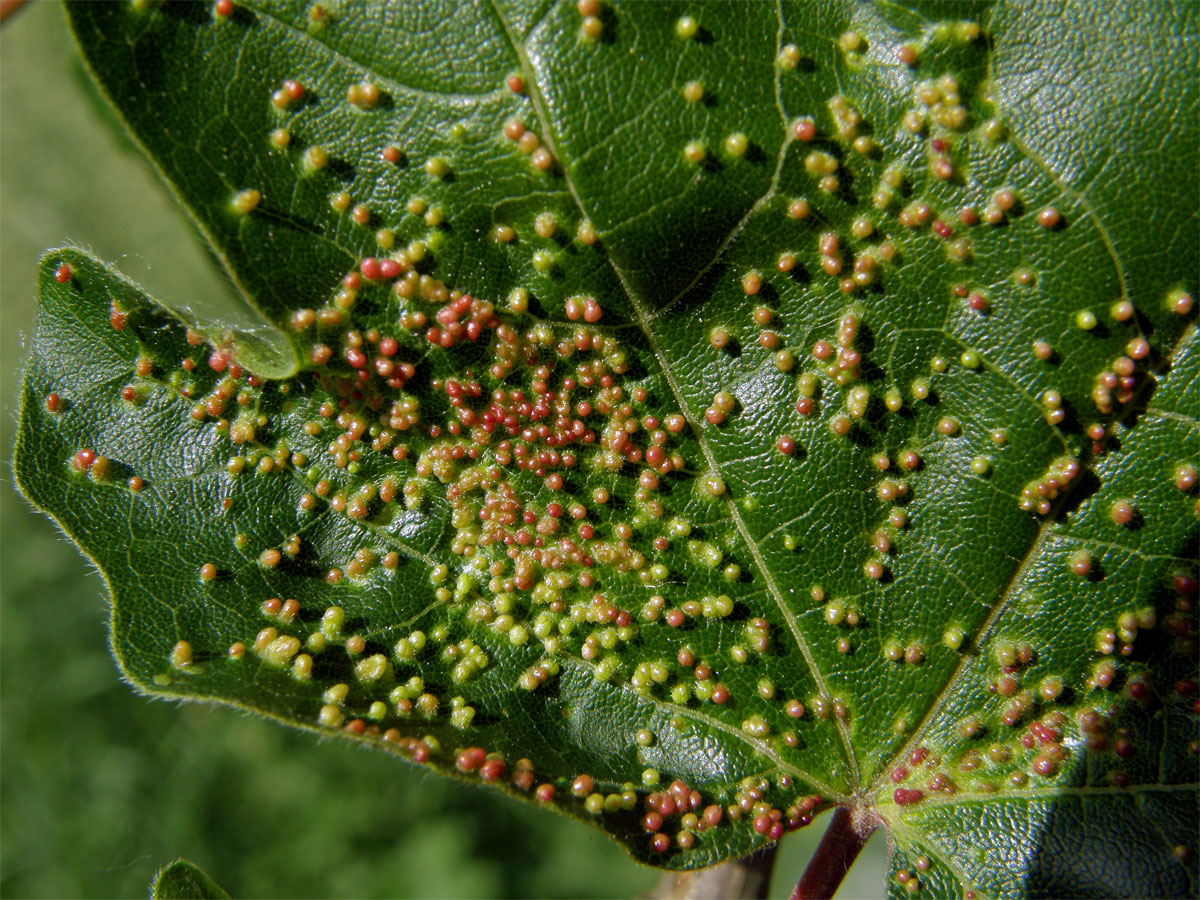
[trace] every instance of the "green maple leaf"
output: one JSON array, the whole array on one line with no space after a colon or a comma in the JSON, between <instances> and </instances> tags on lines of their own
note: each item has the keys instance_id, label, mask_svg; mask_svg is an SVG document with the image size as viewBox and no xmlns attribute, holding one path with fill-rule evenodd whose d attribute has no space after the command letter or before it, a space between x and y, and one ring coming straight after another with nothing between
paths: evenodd
<instances>
[{"instance_id":1,"label":"green maple leaf","mask_svg":"<svg viewBox=\"0 0 1200 900\"><path fill-rule=\"evenodd\" d=\"M69 4L69 17L88 67L265 323L256 331L184 319L81 250L51 250L41 264L39 318L24 390L15 466L19 485L102 569L112 597L112 649L127 679L146 693L227 703L505 789L602 827L643 861L682 870L745 855L838 804L859 830L887 826L896 896L1193 895L1196 889L1196 469L1200 365L1190 293L1197 288L1196 7L1094 9L1002 4L370 4L253 2L233 4Z\"/></svg>"}]
</instances>

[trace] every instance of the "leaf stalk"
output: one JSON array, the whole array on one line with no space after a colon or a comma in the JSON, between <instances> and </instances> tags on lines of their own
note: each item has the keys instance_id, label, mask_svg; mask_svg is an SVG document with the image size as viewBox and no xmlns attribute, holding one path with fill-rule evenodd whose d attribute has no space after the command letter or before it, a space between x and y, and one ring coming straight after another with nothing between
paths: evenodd
<instances>
[{"instance_id":1,"label":"leaf stalk","mask_svg":"<svg viewBox=\"0 0 1200 900\"><path fill-rule=\"evenodd\" d=\"M789 900L830 900L833 896L870 836L879 824L878 817L854 812L847 808L839 806L835 811L828 827L818 847L791 895Z\"/></svg>"}]
</instances>

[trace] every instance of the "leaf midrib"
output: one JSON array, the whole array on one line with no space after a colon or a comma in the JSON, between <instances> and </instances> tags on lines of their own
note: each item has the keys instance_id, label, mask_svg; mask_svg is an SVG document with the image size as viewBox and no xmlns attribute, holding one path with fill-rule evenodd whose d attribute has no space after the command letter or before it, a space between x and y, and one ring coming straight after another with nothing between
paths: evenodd
<instances>
[{"instance_id":1,"label":"leaf midrib","mask_svg":"<svg viewBox=\"0 0 1200 900\"><path fill-rule=\"evenodd\" d=\"M636 690L624 679L615 678L611 680L618 685L622 691L631 694L635 701L650 704L670 711L672 716L679 715L719 731L751 748L755 753L774 764L777 770L802 779L821 792L823 798L843 802L848 800L845 794L803 769L789 763L777 754L768 742L760 740L742 732L728 723L703 711L660 699L652 694L645 694ZM584 669L590 676L595 667L581 658L568 654L562 654L561 658L568 666Z\"/></svg>"},{"instance_id":2,"label":"leaf midrib","mask_svg":"<svg viewBox=\"0 0 1200 900\"><path fill-rule=\"evenodd\" d=\"M946 806L955 806L967 803L983 803L1013 800L1054 800L1065 797L1090 797L1121 796L1131 797L1145 793L1189 793L1200 789L1200 782L1163 784L1155 782L1122 786L1077 786L1073 787L1049 784L1044 786L1009 790L993 793L960 791L952 795L932 795L922 799L921 809Z\"/></svg>"},{"instance_id":3,"label":"leaf midrib","mask_svg":"<svg viewBox=\"0 0 1200 900\"><path fill-rule=\"evenodd\" d=\"M644 307L638 295L632 288L625 273L609 252L604 255L629 300L635 318L646 339L673 396L712 472L719 473L720 467L704 433L695 420L673 371L662 351L653 329L653 313ZM733 498L727 497L725 501L730 517L747 547L755 567L762 577L823 697L833 697L793 613L774 579ZM524 40L518 40L494 0L489 0L489 4L519 62L543 137L554 157L562 167L564 183L579 212L587 217L587 209L559 150L550 115L524 48ZM715 264L743 225L775 190L778 174L790 142L787 136L786 117L780 109L786 136L778 155L775 176L766 195L754 204L723 243L708 266ZM852 788L858 788L860 773L848 726L843 719L835 719L844 758L850 769ZM777 0L776 9L780 24L777 34L776 57L783 31L782 7ZM778 92L779 68L775 66L775 79ZM532 27L526 38L535 31Z\"/></svg>"}]
</instances>

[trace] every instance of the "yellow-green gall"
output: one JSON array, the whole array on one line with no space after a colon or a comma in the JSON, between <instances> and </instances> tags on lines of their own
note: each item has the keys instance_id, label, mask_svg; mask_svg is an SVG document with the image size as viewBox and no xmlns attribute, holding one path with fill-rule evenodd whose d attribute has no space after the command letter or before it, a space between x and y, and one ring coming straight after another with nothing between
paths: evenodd
<instances>
[{"instance_id":1,"label":"yellow-green gall","mask_svg":"<svg viewBox=\"0 0 1200 900\"><path fill-rule=\"evenodd\" d=\"M684 146L683 153L686 160L694 165L703 162L707 155L707 149L703 141L690 141Z\"/></svg>"},{"instance_id":2,"label":"yellow-green gall","mask_svg":"<svg viewBox=\"0 0 1200 900\"><path fill-rule=\"evenodd\" d=\"M231 202L231 206L234 212L239 215L246 215L258 207L262 199L262 195L260 191L254 188L250 188L241 191L234 195Z\"/></svg>"},{"instance_id":3,"label":"yellow-green gall","mask_svg":"<svg viewBox=\"0 0 1200 900\"><path fill-rule=\"evenodd\" d=\"M743 157L749 148L749 141L746 135L741 132L734 132L725 138L723 144L725 151L732 156L737 157Z\"/></svg>"}]
</instances>

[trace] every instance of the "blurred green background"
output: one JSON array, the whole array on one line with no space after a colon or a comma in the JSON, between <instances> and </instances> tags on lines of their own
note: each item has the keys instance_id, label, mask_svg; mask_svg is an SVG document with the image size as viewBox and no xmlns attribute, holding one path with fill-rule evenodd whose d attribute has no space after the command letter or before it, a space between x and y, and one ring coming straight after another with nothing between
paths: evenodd
<instances>
[{"instance_id":1,"label":"blurred green background","mask_svg":"<svg viewBox=\"0 0 1200 900\"><path fill-rule=\"evenodd\" d=\"M244 316L231 289L182 214L92 90L79 64L58 3L32 2L7 21L0 31L0 398L0 454L5 470L0 492L0 895L7 897L144 897L154 871L177 855L195 860L237 897L631 897L651 889L659 874L634 863L601 833L560 816L436 776L385 756L315 739L227 709L176 705L136 697L121 681L107 651L103 583L83 558L12 490L9 467L24 339L33 322L35 266L42 250L67 243L88 247L169 304L227 316ZM771 895L786 897L819 839L824 821L784 841ZM878 833L838 895L846 899L881 895L885 844Z\"/></svg>"}]
</instances>

